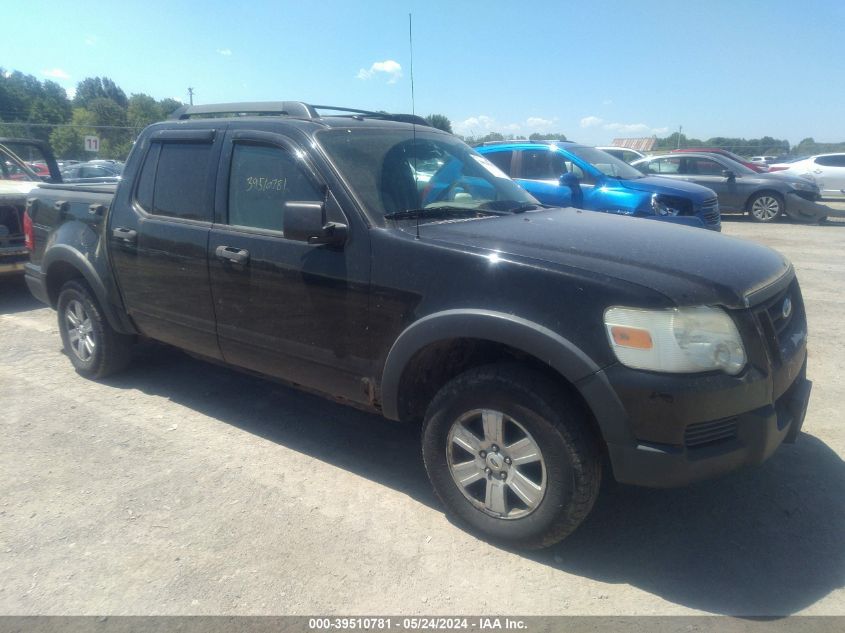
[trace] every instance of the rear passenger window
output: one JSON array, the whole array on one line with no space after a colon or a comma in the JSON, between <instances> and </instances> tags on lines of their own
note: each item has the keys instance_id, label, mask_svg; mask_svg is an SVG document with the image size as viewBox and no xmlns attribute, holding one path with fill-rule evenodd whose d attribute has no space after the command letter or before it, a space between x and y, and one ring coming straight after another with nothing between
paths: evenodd
<instances>
[{"instance_id":1,"label":"rear passenger window","mask_svg":"<svg viewBox=\"0 0 845 633\"><path fill-rule=\"evenodd\" d=\"M157 162L161 145L160 143L152 143L145 158L140 174L136 194L136 201L148 213L152 212L153 206L154 182Z\"/></svg>"},{"instance_id":2,"label":"rear passenger window","mask_svg":"<svg viewBox=\"0 0 845 633\"><path fill-rule=\"evenodd\" d=\"M195 143L172 142L161 144L156 174L154 179L153 214L187 219L212 221L212 210L208 194L208 176L212 147L211 143Z\"/></svg>"},{"instance_id":3,"label":"rear passenger window","mask_svg":"<svg viewBox=\"0 0 845 633\"><path fill-rule=\"evenodd\" d=\"M509 150L507 151L499 151L486 153L485 156L488 160L494 164L506 174L511 175L511 161L513 152Z\"/></svg>"},{"instance_id":4,"label":"rear passenger window","mask_svg":"<svg viewBox=\"0 0 845 633\"><path fill-rule=\"evenodd\" d=\"M824 166L828 166L845 167L845 154L841 155L820 156L814 160L816 164Z\"/></svg>"},{"instance_id":5,"label":"rear passenger window","mask_svg":"<svg viewBox=\"0 0 845 633\"><path fill-rule=\"evenodd\" d=\"M285 202L298 201L323 202L325 196L306 174L299 162L289 151L276 147L242 144L235 144L233 152L230 175L229 188L228 223L232 225L282 231Z\"/></svg>"}]
</instances>

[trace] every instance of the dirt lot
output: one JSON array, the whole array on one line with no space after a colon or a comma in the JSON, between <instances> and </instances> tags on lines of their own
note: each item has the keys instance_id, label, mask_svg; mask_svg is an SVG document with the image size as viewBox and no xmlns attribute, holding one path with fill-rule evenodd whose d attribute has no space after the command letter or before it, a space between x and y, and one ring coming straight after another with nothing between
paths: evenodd
<instances>
[{"instance_id":1,"label":"dirt lot","mask_svg":"<svg viewBox=\"0 0 845 633\"><path fill-rule=\"evenodd\" d=\"M0 454L0 614L690 614L845 614L845 415L845 339L840 330L845 310L845 220L822 226L771 225L726 219L723 232L772 246L790 257L799 272L811 324L809 373L816 385L803 433L796 444L783 446L766 465L682 490L659 491L608 485L590 519L567 541L553 549L528 555L505 551L469 536L447 520L427 484L415 431L292 390L203 363L171 350L145 349L128 373L100 384L79 378L61 353L54 313L32 300L22 283L0 281L0 401L4 438Z\"/></svg>"}]
</instances>

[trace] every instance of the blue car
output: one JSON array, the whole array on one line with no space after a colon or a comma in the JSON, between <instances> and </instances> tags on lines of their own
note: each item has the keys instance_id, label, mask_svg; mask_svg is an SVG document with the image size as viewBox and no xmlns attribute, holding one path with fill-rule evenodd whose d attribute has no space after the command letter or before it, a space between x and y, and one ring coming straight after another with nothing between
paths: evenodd
<instances>
[{"instance_id":1,"label":"blue car","mask_svg":"<svg viewBox=\"0 0 845 633\"><path fill-rule=\"evenodd\" d=\"M718 199L714 191L700 185L657 177L646 176L623 161L595 148L565 141L507 141L485 144L475 149L512 178L542 203L558 206L570 206L590 210L657 219L719 231L721 227Z\"/></svg>"}]
</instances>

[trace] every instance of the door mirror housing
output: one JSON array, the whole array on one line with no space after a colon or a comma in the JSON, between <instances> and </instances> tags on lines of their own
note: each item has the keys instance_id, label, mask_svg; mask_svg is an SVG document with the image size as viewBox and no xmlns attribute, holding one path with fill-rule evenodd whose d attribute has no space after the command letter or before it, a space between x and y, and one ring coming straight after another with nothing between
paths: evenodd
<instances>
[{"instance_id":1,"label":"door mirror housing","mask_svg":"<svg viewBox=\"0 0 845 633\"><path fill-rule=\"evenodd\" d=\"M722 176L728 179L728 180L732 180L736 179L736 174L734 171L729 169L726 169L722 171Z\"/></svg>"},{"instance_id":2,"label":"door mirror housing","mask_svg":"<svg viewBox=\"0 0 845 633\"><path fill-rule=\"evenodd\" d=\"M311 244L325 244L337 246L342 245L347 239L348 227L344 224L326 221L326 214L325 203L319 202L286 202L283 217L283 232L286 239L304 242Z\"/></svg>"}]
</instances>

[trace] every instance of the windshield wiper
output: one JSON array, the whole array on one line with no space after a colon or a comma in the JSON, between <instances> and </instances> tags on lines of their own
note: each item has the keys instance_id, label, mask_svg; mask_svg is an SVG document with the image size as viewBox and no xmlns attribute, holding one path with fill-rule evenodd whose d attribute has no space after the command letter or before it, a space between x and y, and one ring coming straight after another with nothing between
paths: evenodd
<instances>
[{"instance_id":1,"label":"windshield wiper","mask_svg":"<svg viewBox=\"0 0 845 633\"><path fill-rule=\"evenodd\" d=\"M479 214L500 215L498 211L478 208L471 208L455 206L438 206L433 207L414 209L406 209L385 214L383 218L392 220L401 219L432 218L439 218L452 217L456 215L470 216L474 216Z\"/></svg>"}]
</instances>

